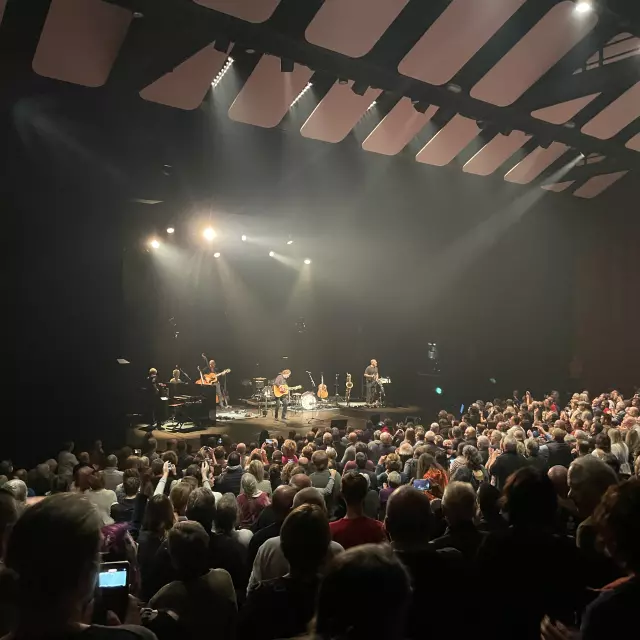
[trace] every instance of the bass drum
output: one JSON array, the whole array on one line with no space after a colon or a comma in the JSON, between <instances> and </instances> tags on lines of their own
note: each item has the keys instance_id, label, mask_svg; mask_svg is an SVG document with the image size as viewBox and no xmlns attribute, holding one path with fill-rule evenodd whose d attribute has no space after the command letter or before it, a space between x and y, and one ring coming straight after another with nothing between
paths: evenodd
<instances>
[{"instance_id":1,"label":"bass drum","mask_svg":"<svg viewBox=\"0 0 640 640\"><path fill-rule=\"evenodd\" d=\"M305 410L311 410L315 409L317 404L317 400L315 395L312 391L308 391L303 393L300 400L302 408Z\"/></svg>"}]
</instances>

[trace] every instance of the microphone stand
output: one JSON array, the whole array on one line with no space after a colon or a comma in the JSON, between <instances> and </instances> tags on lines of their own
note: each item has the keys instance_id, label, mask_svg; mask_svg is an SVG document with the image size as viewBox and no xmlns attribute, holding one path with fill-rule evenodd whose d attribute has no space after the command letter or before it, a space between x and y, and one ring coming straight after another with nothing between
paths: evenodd
<instances>
[{"instance_id":1,"label":"microphone stand","mask_svg":"<svg viewBox=\"0 0 640 640\"><path fill-rule=\"evenodd\" d=\"M192 380L185 371L180 368L179 367L180 372L187 378L187 380L193 384L193 382Z\"/></svg>"},{"instance_id":2,"label":"microphone stand","mask_svg":"<svg viewBox=\"0 0 640 640\"><path fill-rule=\"evenodd\" d=\"M316 385L314 380L310 371L306 371L310 379L312 386L312 387L315 391L316 388Z\"/></svg>"}]
</instances>

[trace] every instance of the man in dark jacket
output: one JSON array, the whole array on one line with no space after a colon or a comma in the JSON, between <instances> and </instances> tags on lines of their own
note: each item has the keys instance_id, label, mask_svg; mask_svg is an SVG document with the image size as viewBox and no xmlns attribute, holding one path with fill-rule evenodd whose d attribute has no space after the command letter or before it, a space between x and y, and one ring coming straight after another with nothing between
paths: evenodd
<instances>
[{"instance_id":1,"label":"man in dark jacket","mask_svg":"<svg viewBox=\"0 0 640 640\"><path fill-rule=\"evenodd\" d=\"M549 452L548 461L549 468L558 465L563 466L567 468L572 464L573 458L571 451L571 447L564 441L566 433L563 429L555 428L552 433L554 439L546 445Z\"/></svg>"},{"instance_id":2,"label":"man in dark jacket","mask_svg":"<svg viewBox=\"0 0 640 640\"><path fill-rule=\"evenodd\" d=\"M240 494L241 480L244 471L240 463L240 456L235 451L229 454L225 471L221 474L220 478L215 485L215 490L221 493L225 493L230 492L237 496Z\"/></svg>"},{"instance_id":3,"label":"man in dark jacket","mask_svg":"<svg viewBox=\"0 0 640 640\"><path fill-rule=\"evenodd\" d=\"M502 453L498 454L495 450L489 460L487 467L490 475L496 479L495 486L502 492L508 477L513 473L524 466L528 466L525 458L517 453L517 442L515 438L511 436L505 436L502 441Z\"/></svg>"}]
</instances>

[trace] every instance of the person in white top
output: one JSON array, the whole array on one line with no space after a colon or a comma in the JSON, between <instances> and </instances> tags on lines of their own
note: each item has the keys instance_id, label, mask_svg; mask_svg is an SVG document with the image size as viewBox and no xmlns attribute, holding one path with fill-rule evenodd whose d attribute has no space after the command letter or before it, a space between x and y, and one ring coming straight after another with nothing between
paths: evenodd
<instances>
[{"instance_id":1,"label":"person in white top","mask_svg":"<svg viewBox=\"0 0 640 640\"><path fill-rule=\"evenodd\" d=\"M620 464L619 473L627 475L632 475L631 466L629 460L629 449L623 440L621 431L616 428L610 428L607 434L609 436L611 443L611 453L619 460Z\"/></svg>"},{"instance_id":2,"label":"person in white top","mask_svg":"<svg viewBox=\"0 0 640 640\"><path fill-rule=\"evenodd\" d=\"M98 474L93 474L88 477L89 489L84 494L87 498L96 508L101 518L104 525L114 524L114 521L110 514L111 506L117 502L116 494L113 490L105 489L104 484L104 480L102 476Z\"/></svg>"},{"instance_id":3,"label":"person in white top","mask_svg":"<svg viewBox=\"0 0 640 640\"><path fill-rule=\"evenodd\" d=\"M71 441L64 444L62 449L59 453L58 458L58 465L57 469L58 475L70 478L73 476L73 469L79 462L73 452L74 446L74 442Z\"/></svg>"}]
</instances>

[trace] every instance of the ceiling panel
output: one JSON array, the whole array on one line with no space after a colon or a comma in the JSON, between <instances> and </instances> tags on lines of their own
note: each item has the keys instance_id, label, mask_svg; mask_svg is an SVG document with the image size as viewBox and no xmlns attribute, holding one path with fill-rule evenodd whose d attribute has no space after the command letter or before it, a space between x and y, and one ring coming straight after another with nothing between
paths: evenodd
<instances>
[{"instance_id":1,"label":"ceiling panel","mask_svg":"<svg viewBox=\"0 0 640 640\"><path fill-rule=\"evenodd\" d=\"M475 121L456 114L423 148L415 157L418 162L440 166L444 166L450 162L479 134L480 130Z\"/></svg>"},{"instance_id":2,"label":"ceiling panel","mask_svg":"<svg viewBox=\"0 0 640 640\"><path fill-rule=\"evenodd\" d=\"M628 171L621 171L613 173L605 174L592 177L572 193L575 196L588 199L593 198L601 193L628 173Z\"/></svg>"},{"instance_id":3,"label":"ceiling panel","mask_svg":"<svg viewBox=\"0 0 640 640\"><path fill-rule=\"evenodd\" d=\"M573 2L566 0L556 5L471 89L471 97L500 106L507 106L513 103L591 31L598 22L597 12L577 13Z\"/></svg>"},{"instance_id":4,"label":"ceiling panel","mask_svg":"<svg viewBox=\"0 0 640 640\"><path fill-rule=\"evenodd\" d=\"M301 134L305 137L336 143L344 139L380 94L382 90L369 88L362 97L351 90L352 82L345 84L335 83L313 111L301 129Z\"/></svg>"},{"instance_id":5,"label":"ceiling panel","mask_svg":"<svg viewBox=\"0 0 640 640\"><path fill-rule=\"evenodd\" d=\"M531 115L536 118L554 124L562 124L566 123L593 100L601 94L599 92L589 95L553 105L531 112Z\"/></svg>"},{"instance_id":6,"label":"ceiling panel","mask_svg":"<svg viewBox=\"0 0 640 640\"><path fill-rule=\"evenodd\" d=\"M311 69L295 63L293 72L287 73L281 72L280 59L269 55L263 55L229 109L229 117L237 121L268 128L277 126L286 114L294 100L305 87L313 73Z\"/></svg>"},{"instance_id":7,"label":"ceiling panel","mask_svg":"<svg viewBox=\"0 0 640 640\"><path fill-rule=\"evenodd\" d=\"M572 185L576 181L572 180L560 182L541 185L541 188L550 191L557 192L561 192L565 190Z\"/></svg>"},{"instance_id":8,"label":"ceiling panel","mask_svg":"<svg viewBox=\"0 0 640 640\"><path fill-rule=\"evenodd\" d=\"M281 0L193 0L195 3L220 12L254 23L258 23L263 22L269 19L279 4Z\"/></svg>"},{"instance_id":9,"label":"ceiling panel","mask_svg":"<svg viewBox=\"0 0 640 640\"><path fill-rule=\"evenodd\" d=\"M504 177L505 181L521 184L527 184L536 178L546 169L566 152L569 147L559 142L554 142L546 149L539 147L533 150L530 154L511 169Z\"/></svg>"},{"instance_id":10,"label":"ceiling panel","mask_svg":"<svg viewBox=\"0 0 640 640\"><path fill-rule=\"evenodd\" d=\"M408 3L408 0L340 0L342 1L324 2L306 30L305 35L307 41L318 46L335 51L354 58L366 55Z\"/></svg>"},{"instance_id":11,"label":"ceiling panel","mask_svg":"<svg viewBox=\"0 0 640 640\"><path fill-rule=\"evenodd\" d=\"M0 0L0 22L1 24L2 20L6 6L6 4L7 0Z\"/></svg>"},{"instance_id":12,"label":"ceiling panel","mask_svg":"<svg viewBox=\"0 0 640 640\"><path fill-rule=\"evenodd\" d=\"M123 42L132 19L132 12L119 6L98 0L52 0L33 60L33 70L39 75L91 87L97 87L105 84Z\"/></svg>"},{"instance_id":13,"label":"ceiling panel","mask_svg":"<svg viewBox=\"0 0 640 640\"><path fill-rule=\"evenodd\" d=\"M388 155L394 155L400 152L420 131L429 121L437 111L437 107L430 105L425 113L421 113L415 110L411 99L405 97L401 99L381 121L361 145L365 150Z\"/></svg>"},{"instance_id":14,"label":"ceiling panel","mask_svg":"<svg viewBox=\"0 0 640 640\"><path fill-rule=\"evenodd\" d=\"M463 167L464 172L485 176L489 175L495 171L510 157L529 140L531 136L519 131L514 131L508 136L498 134L473 156Z\"/></svg>"},{"instance_id":15,"label":"ceiling panel","mask_svg":"<svg viewBox=\"0 0 640 640\"><path fill-rule=\"evenodd\" d=\"M630 149L640 152L640 133L639 133L634 136L627 142L625 146Z\"/></svg>"},{"instance_id":16,"label":"ceiling panel","mask_svg":"<svg viewBox=\"0 0 640 640\"><path fill-rule=\"evenodd\" d=\"M453 77L480 49L517 10L526 0L503 0L499 2L478 2L478 0L453 0L399 64L398 71L404 75L436 85L440 85L450 81Z\"/></svg>"},{"instance_id":17,"label":"ceiling panel","mask_svg":"<svg viewBox=\"0 0 640 640\"><path fill-rule=\"evenodd\" d=\"M140 91L140 96L146 100L186 110L196 109L202 102L211 86L211 82L224 65L227 58L227 54L214 49L213 45L209 45L186 60L174 69Z\"/></svg>"},{"instance_id":18,"label":"ceiling panel","mask_svg":"<svg viewBox=\"0 0 640 640\"><path fill-rule=\"evenodd\" d=\"M608 139L614 136L640 116L640 82L637 82L614 101L601 111L582 127L582 132L600 139Z\"/></svg>"}]
</instances>

